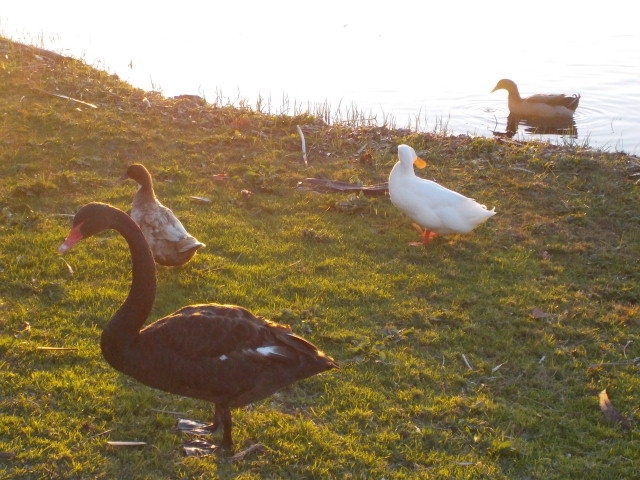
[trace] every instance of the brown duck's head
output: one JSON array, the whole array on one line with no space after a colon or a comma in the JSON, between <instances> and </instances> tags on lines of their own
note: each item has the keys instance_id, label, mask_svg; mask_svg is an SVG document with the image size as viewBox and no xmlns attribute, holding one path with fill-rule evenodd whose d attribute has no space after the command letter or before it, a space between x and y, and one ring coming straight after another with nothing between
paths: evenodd
<instances>
[{"instance_id":1,"label":"brown duck's head","mask_svg":"<svg viewBox=\"0 0 640 480\"><path fill-rule=\"evenodd\" d=\"M509 79L502 79L498 81L498 82L491 92L492 93L498 90L503 89L507 90L510 94L518 94L518 89L516 83Z\"/></svg>"},{"instance_id":2,"label":"brown duck's head","mask_svg":"<svg viewBox=\"0 0 640 480\"><path fill-rule=\"evenodd\" d=\"M151 176L149 172L143 164L135 163L128 166L125 175L121 176L121 180L125 180L129 178L135 181L139 184L144 186L151 185Z\"/></svg>"}]
</instances>

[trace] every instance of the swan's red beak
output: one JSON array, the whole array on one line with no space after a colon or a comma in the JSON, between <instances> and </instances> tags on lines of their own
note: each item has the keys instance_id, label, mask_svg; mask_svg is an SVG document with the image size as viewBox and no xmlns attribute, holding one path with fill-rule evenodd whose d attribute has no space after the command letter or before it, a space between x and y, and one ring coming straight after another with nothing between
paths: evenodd
<instances>
[{"instance_id":1,"label":"swan's red beak","mask_svg":"<svg viewBox=\"0 0 640 480\"><path fill-rule=\"evenodd\" d=\"M65 253L68 250L76 243L81 240L83 237L80 231L81 223L72 228L69 234L63 244L58 247L58 252L61 254Z\"/></svg>"}]
</instances>

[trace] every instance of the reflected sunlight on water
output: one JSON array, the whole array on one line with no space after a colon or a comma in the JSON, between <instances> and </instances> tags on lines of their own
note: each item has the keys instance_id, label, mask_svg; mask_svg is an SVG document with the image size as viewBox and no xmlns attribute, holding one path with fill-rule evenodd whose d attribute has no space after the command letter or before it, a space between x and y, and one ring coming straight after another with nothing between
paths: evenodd
<instances>
[{"instance_id":1,"label":"reflected sunlight on water","mask_svg":"<svg viewBox=\"0 0 640 480\"><path fill-rule=\"evenodd\" d=\"M517 83L523 96L535 93L580 93L583 99L575 117L578 134L575 143L640 154L640 64L640 41L628 3L616 0L607 3L608 10L576 1L556 2L541 0L534 5L509 2L445 2L437 7L400 0L382 8L365 1L339 2L332 0L303 6L291 0L245 5L235 1L216 6L207 2L184 2L181 9L114 0L97 17L89 18L84 2L62 0L57 2L15 2L4 6L0 18L0 34L75 57L114 73L141 89L159 89L166 95L199 94L211 101L221 98L236 103L243 99L253 106L259 96L270 100L271 111L278 114L286 106L328 103L334 112L352 107L379 120L392 119L397 127L417 124L424 129L489 136L508 127L506 91L489 93L499 78L511 78ZM530 136L521 126L516 139ZM535 137L562 142L557 136Z\"/></svg>"}]
</instances>

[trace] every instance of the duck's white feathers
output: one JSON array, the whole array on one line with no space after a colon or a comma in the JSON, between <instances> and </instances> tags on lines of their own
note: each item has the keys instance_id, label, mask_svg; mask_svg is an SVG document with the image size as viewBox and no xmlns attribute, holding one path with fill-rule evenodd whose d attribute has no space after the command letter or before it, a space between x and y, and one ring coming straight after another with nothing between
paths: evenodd
<instances>
[{"instance_id":1,"label":"duck's white feathers","mask_svg":"<svg viewBox=\"0 0 640 480\"><path fill-rule=\"evenodd\" d=\"M131 178L140 185L134 197L130 215L141 229L157 263L167 266L176 266L184 264L193 257L198 249L205 246L189 233L170 209L162 204L157 198L154 191L151 176L147 169L142 164L132 164L127 169L126 175L122 178Z\"/></svg>"},{"instance_id":2,"label":"duck's white feathers","mask_svg":"<svg viewBox=\"0 0 640 480\"><path fill-rule=\"evenodd\" d=\"M474 200L432 181L417 177L414 172L413 163L418 157L413 148L406 145L399 145L398 150L399 160L392 169L389 178L389 191L391 202L419 225L429 231L441 234L468 233L481 223L495 214L495 209L489 210Z\"/></svg>"},{"instance_id":3,"label":"duck's white feathers","mask_svg":"<svg viewBox=\"0 0 640 480\"><path fill-rule=\"evenodd\" d=\"M200 242L186 231L187 230L170 209L163 205L155 197L153 202L144 199L144 195L139 196L135 195L131 211L131 216L135 222L139 225L153 252L163 249L164 242L172 243L172 248L179 252L185 252L194 248L198 248L205 245Z\"/></svg>"}]
</instances>

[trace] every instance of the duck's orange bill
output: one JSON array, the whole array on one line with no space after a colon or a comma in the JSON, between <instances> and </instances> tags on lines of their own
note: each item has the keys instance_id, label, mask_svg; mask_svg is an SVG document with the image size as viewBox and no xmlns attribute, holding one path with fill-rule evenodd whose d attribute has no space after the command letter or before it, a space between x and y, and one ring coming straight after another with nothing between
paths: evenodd
<instances>
[{"instance_id":1,"label":"duck's orange bill","mask_svg":"<svg viewBox=\"0 0 640 480\"><path fill-rule=\"evenodd\" d=\"M413 162L416 167L420 169L425 168L427 164L426 161L425 161L419 157L417 157Z\"/></svg>"}]
</instances>

